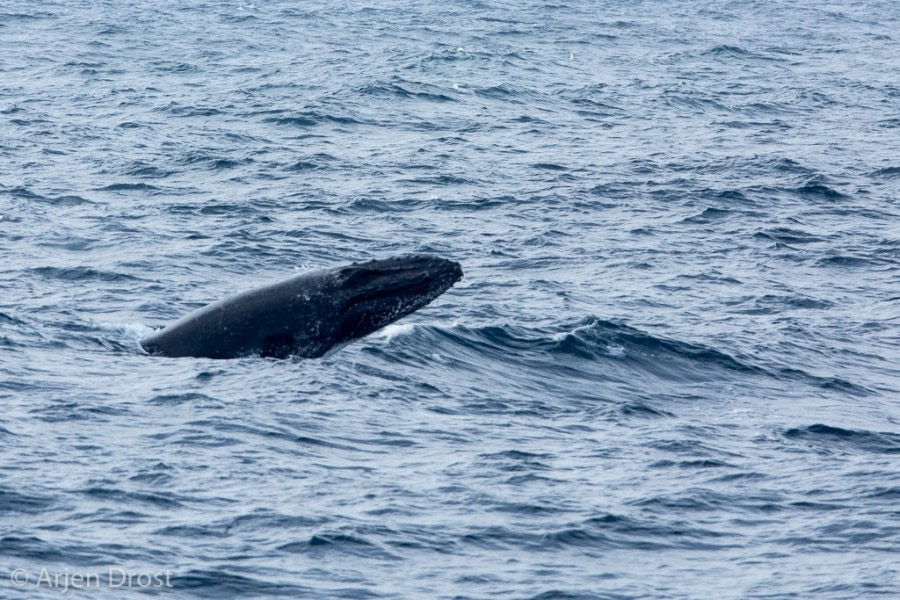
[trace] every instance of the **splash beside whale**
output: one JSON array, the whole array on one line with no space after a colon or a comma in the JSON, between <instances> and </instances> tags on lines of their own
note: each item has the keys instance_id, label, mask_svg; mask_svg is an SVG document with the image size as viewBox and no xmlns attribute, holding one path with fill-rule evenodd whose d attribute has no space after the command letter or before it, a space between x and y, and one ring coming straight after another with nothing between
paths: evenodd
<instances>
[{"instance_id":1,"label":"splash beside whale","mask_svg":"<svg viewBox=\"0 0 900 600\"><path fill-rule=\"evenodd\" d=\"M283 281L241 293L198 309L141 341L141 345L148 353L174 357L201 357L223 359L256 355L283 358L294 355L307 358L321 357L333 348L367 335L425 306L461 279L463 270L457 262L419 254L356 263L338 268L304 273Z\"/></svg>"}]
</instances>

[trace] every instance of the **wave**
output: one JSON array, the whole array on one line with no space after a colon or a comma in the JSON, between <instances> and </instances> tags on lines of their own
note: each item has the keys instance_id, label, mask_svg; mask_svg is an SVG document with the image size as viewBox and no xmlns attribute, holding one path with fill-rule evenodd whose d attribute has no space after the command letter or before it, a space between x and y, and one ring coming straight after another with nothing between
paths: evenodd
<instances>
[{"instance_id":1,"label":"wave","mask_svg":"<svg viewBox=\"0 0 900 600\"><path fill-rule=\"evenodd\" d=\"M739 46L724 44L719 44L702 53L702 55L718 58L725 58L745 60L754 60L773 61L784 60L779 57L771 56L757 52L755 52Z\"/></svg>"},{"instance_id":2,"label":"wave","mask_svg":"<svg viewBox=\"0 0 900 600\"><path fill-rule=\"evenodd\" d=\"M97 191L160 191L159 187L150 184L142 183L114 183L103 187L97 188Z\"/></svg>"},{"instance_id":3,"label":"wave","mask_svg":"<svg viewBox=\"0 0 900 600\"><path fill-rule=\"evenodd\" d=\"M333 123L341 125L360 125L365 122L351 116L310 111L292 113L287 111L268 111L268 114L276 113L277 116L268 116L263 119L264 122L278 125L305 128L309 128L317 126L324 123Z\"/></svg>"},{"instance_id":4,"label":"wave","mask_svg":"<svg viewBox=\"0 0 900 600\"><path fill-rule=\"evenodd\" d=\"M459 101L449 90L443 90L433 85L421 84L403 80L397 80L387 84L371 84L358 89L359 94L377 96L386 96L396 98L442 103Z\"/></svg>"},{"instance_id":5,"label":"wave","mask_svg":"<svg viewBox=\"0 0 900 600\"><path fill-rule=\"evenodd\" d=\"M11 513L40 514L50 509L56 502L55 498L47 496L27 494L5 489L0 489L0 515L8 515Z\"/></svg>"},{"instance_id":6,"label":"wave","mask_svg":"<svg viewBox=\"0 0 900 600\"><path fill-rule=\"evenodd\" d=\"M900 177L900 167L887 167L885 168L879 169L871 173L871 176L876 177L889 178L893 178Z\"/></svg>"},{"instance_id":7,"label":"wave","mask_svg":"<svg viewBox=\"0 0 900 600\"><path fill-rule=\"evenodd\" d=\"M277 583L264 576L254 577L232 573L222 569L208 570L192 569L180 574L176 574L171 577L171 584L174 589L183 590L195 597L219 599L224 598L257 597L276 597L299 598L323 595L321 588L312 588L295 584Z\"/></svg>"},{"instance_id":8,"label":"wave","mask_svg":"<svg viewBox=\"0 0 900 600\"><path fill-rule=\"evenodd\" d=\"M97 270L90 267L81 266L69 268L57 267L39 267L28 270L31 272L46 278L55 279L66 281L94 281L115 282L136 281L141 279L131 275L122 273Z\"/></svg>"},{"instance_id":9,"label":"wave","mask_svg":"<svg viewBox=\"0 0 900 600\"><path fill-rule=\"evenodd\" d=\"M788 190L793 193L808 199L823 199L831 201L847 198L844 194L829 186L821 183L811 182L804 185Z\"/></svg>"},{"instance_id":10,"label":"wave","mask_svg":"<svg viewBox=\"0 0 900 600\"><path fill-rule=\"evenodd\" d=\"M792 428L783 432L784 437L792 441L804 442L812 449L820 453L845 453L849 451L879 454L900 454L900 434L874 431L849 429L821 424L816 424L801 428Z\"/></svg>"},{"instance_id":11,"label":"wave","mask_svg":"<svg viewBox=\"0 0 900 600\"><path fill-rule=\"evenodd\" d=\"M798 229L794 229L786 227L776 227L759 231L753 235L757 238L771 240L779 243L793 245L814 243L826 241L823 238L815 235Z\"/></svg>"},{"instance_id":12,"label":"wave","mask_svg":"<svg viewBox=\"0 0 900 600\"><path fill-rule=\"evenodd\" d=\"M225 170L254 163L253 159L248 157L238 158L223 157L204 150L196 150L184 154L178 161L179 164L193 166L200 166L212 170Z\"/></svg>"},{"instance_id":13,"label":"wave","mask_svg":"<svg viewBox=\"0 0 900 600\"><path fill-rule=\"evenodd\" d=\"M662 382L695 382L732 377L731 373L752 374L766 374L765 370L713 347L669 339L648 333L621 323L590 317L562 327L530 328L513 325L470 327L459 325L449 327L431 326L416 326L411 331L395 332L390 339L389 350L391 359L415 364L425 360L435 352L458 364L459 369L477 369L487 361L515 366L536 377L573 379L577 378L594 382L631 381L636 376ZM369 346L368 352L382 352L386 350ZM423 355L425 347L431 350Z\"/></svg>"},{"instance_id":14,"label":"wave","mask_svg":"<svg viewBox=\"0 0 900 600\"><path fill-rule=\"evenodd\" d=\"M4 191L0 185L0 190L12 196L34 202L45 203L50 205L64 207L95 204L94 202L80 196L72 194L67 194L59 196L44 196L24 187L14 187Z\"/></svg>"}]
</instances>

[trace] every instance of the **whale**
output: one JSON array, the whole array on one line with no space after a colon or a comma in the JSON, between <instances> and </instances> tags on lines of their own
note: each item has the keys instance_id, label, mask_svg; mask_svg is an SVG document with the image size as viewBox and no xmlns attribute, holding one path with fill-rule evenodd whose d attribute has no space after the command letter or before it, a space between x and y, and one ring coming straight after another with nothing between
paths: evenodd
<instances>
[{"instance_id":1,"label":"whale","mask_svg":"<svg viewBox=\"0 0 900 600\"><path fill-rule=\"evenodd\" d=\"M442 294L462 278L463 272L459 263L443 258L426 255L405 255L354 263L342 267L304 272L288 279L246 291L199 308L140 341L141 347L151 355L221 359L255 356L278 358L298 357L318 358L347 343L367 335L420 309Z\"/></svg>"}]
</instances>

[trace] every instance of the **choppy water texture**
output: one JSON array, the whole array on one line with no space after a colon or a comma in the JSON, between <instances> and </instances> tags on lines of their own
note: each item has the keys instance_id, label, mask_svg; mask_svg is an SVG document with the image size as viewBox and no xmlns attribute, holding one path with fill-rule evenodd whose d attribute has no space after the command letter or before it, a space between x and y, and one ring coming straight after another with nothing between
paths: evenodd
<instances>
[{"instance_id":1,"label":"choppy water texture","mask_svg":"<svg viewBox=\"0 0 900 600\"><path fill-rule=\"evenodd\" d=\"M172 571L171 589L68 590L67 597L265 598L841 598L900 595L900 351L900 9L895 2L478 2L219 2L7 1L0 5L0 457L0 596L59 596L59 590L33 585L38 572L102 573L110 566L143 573ZM207 360L148 357L136 345L140 336L209 301L307 269L407 252L433 253L462 262L467 277L426 310L321 360ZM31 575L26 591L16 595L9 573L19 567Z\"/></svg>"}]
</instances>

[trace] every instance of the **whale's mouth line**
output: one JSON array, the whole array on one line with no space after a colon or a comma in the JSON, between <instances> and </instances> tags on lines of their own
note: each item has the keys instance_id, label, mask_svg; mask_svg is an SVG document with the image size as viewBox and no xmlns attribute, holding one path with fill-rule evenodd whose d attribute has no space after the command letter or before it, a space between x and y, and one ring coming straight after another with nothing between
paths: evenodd
<instances>
[{"instance_id":1,"label":"whale's mouth line","mask_svg":"<svg viewBox=\"0 0 900 600\"><path fill-rule=\"evenodd\" d=\"M423 276L420 281L416 281L401 285L397 285L390 287L379 287L375 286L353 294L350 299L350 303L354 305L362 302L409 297L426 293L431 289L431 282Z\"/></svg>"},{"instance_id":2,"label":"whale's mouth line","mask_svg":"<svg viewBox=\"0 0 900 600\"><path fill-rule=\"evenodd\" d=\"M346 303L342 311L345 316L360 312L371 313L384 312L384 314L392 314L412 305L417 307L425 305L432 299L447 289L453 284L442 286L432 285L437 282L424 281L419 285L369 290L353 295Z\"/></svg>"}]
</instances>

